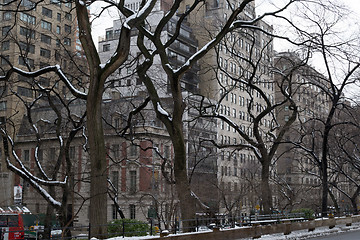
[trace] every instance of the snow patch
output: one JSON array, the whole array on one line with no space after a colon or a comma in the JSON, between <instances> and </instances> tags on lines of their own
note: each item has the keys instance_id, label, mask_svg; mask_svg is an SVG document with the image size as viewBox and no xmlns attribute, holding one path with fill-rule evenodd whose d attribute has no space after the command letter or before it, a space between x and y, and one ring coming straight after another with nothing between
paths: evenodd
<instances>
[{"instance_id":1,"label":"snow patch","mask_svg":"<svg viewBox=\"0 0 360 240\"><path fill-rule=\"evenodd\" d=\"M161 114L167 117L169 117L167 118L171 121L172 119L169 113L165 110L164 110L159 102L157 102L157 111Z\"/></svg>"}]
</instances>

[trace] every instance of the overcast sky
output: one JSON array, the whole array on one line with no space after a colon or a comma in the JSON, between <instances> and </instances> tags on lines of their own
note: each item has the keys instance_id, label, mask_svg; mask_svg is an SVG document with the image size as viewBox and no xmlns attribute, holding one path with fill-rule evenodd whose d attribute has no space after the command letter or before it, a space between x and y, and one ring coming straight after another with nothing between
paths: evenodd
<instances>
[{"instance_id":1,"label":"overcast sky","mask_svg":"<svg viewBox=\"0 0 360 240\"><path fill-rule=\"evenodd\" d=\"M360 29L359 25L360 21L360 0L321 0L322 3L329 1L344 7L348 10L348 14L344 14L344 15L340 23L338 23L336 29L338 32L342 32L341 36L348 37L356 33L357 37L359 36ZM256 6L257 16L265 12L273 11L285 5L288 0L256 0ZM284 12L285 16L292 20L293 22L297 22L297 26L302 26L304 30L308 22L305 22L303 18L296 17L297 14L301 14L300 11L294 8L290 8ZM267 22L273 25L275 33L283 35L289 34L289 36L292 36L291 33L287 33L286 30L281 29L287 29L279 20L272 18L266 18ZM274 48L278 51L285 51L292 47L291 45L286 43L277 41L275 39ZM329 17L328 21L331 21L331 17Z\"/></svg>"}]
</instances>

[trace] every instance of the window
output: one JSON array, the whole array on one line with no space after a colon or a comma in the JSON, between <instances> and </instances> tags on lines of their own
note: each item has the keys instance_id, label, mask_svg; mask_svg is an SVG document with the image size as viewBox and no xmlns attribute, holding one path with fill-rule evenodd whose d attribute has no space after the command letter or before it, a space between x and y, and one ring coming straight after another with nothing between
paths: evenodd
<instances>
[{"instance_id":1,"label":"window","mask_svg":"<svg viewBox=\"0 0 360 240\"><path fill-rule=\"evenodd\" d=\"M33 2L30 0L22 0L21 2L21 6L23 6L27 8L34 8L35 6L34 2Z\"/></svg>"},{"instance_id":2,"label":"window","mask_svg":"<svg viewBox=\"0 0 360 240\"><path fill-rule=\"evenodd\" d=\"M35 37L35 31L24 27L20 27L20 35L22 35L26 37L27 38L29 38L34 39Z\"/></svg>"},{"instance_id":3,"label":"window","mask_svg":"<svg viewBox=\"0 0 360 240\"><path fill-rule=\"evenodd\" d=\"M61 46L61 43L59 39L56 39L56 46L59 47Z\"/></svg>"},{"instance_id":4,"label":"window","mask_svg":"<svg viewBox=\"0 0 360 240\"><path fill-rule=\"evenodd\" d=\"M131 193L135 193L137 189L137 172L135 171L130 171L129 174L130 176L130 180L129 189Z\"/></svg>"},{"instance_id":5,"label":"window","mask_svg":"<svg viewBox=\"0 0 360 240\"><path fill-rule=\"evenodd\" d=\"M111 183L112 183L114 188L116 189L114 190L118 190L118 184L119 176L119 172L117 171L112 171L111 174L111 179L110 177Z\"/></svg>"},{"instance_id":6,"label":"window","mask_svg":"<svg viewBox=\"0 0 360 240\"><path fill-rule=\"evenodd\" d=\"M9 55L5 55L7 56L2 56L1 59L1 65L6 65L9 63L5 60L9 60Z\"/></svg>"},{"instance_id":7,"label":"window","mask_svg":"<svg viewBox=\"0 0 360 240\"><path fill-rule=\"evenodd\" d=\"M130 204L129 206L130 212L130 219L135 219L136 215L136 209L134 204Z\"/></svg>"},{"instance_id":8,"label":"window","mask_svg":"<svg viewBox=\"0 0 360 240\"><path fill-rule=\"evenodd\" d=\"M70 13L66 13L65 15L65 19L69 20L70 22L72 19L72 15Z\"/></svg>"},{"instance_id":9,"label":"window","mask_svg":"<svg viewBox=\"0 0 360 240\"><path fill-rule=\"evenodd\" d=\"M70 8L72 7L72 3L71 2L67 2L63 4L67 7Z\"/></svg>"},{"instance_id":10,"label":"window","mask_svg":"<svg viewBox=\"0 0 360 240\"><path fill-rule=\"evenodd\" d=\"M20 12L20 20L21 20L27 23L34 25L36 24L36 18L33 16L26 13Z\"/></svg>"},{"instance_id":11,"label":"window","mask_svg":"<svg viewBox=\"0 0 360 240\"><path fill-rule=\"evenodd\" d=\"M21 56L19 56L18 62L20 65L27 66L27 64L31 66L29 67L34 67L34 61L33 59L25 58Z\"/></svg>"},{"instance_id":12,"label":"window","mask_svg":"<svg viewBox=\"0 0 360 240\"><path fill-rule=\"evenodd\" d=\"M50 85L50 80L48 78L40 77L39 80L39 84L45 87L49 87Z\"/></svg>"},{"instance_id":13,"label":"window","mask_svg":"<svg viewBox=\"0 0 360 240\"><path fill-rule=\"evenodd\" d=\"M24 150L24 159L23 157L24 162L29 162L30 158L29 150Z\"/></svg>"},{"instance_id":14,"label":"window","mask_svg":"<svg viewBox=\"0 0 360 240\"><path fill-rule=\"evenodd\" d=\"M51 44L51 37L47 35L43 34L41 34L41 42L48 43L46 44Z\"/></svg>"},{"instance_id":15,"label":"window","mask_svg":"<svg viewBox=\"0 0 360 240\"><path fill-rule=\"evenodd\" d=\"M170 159L170 146L165 146L164 151L164 156L166 159Z\"/></svg>"},{"instance_id":16,"label":"window","mask_svg":"<svg viewBox=\"0 0 360 240\"><path fill-rule=\"evenodd\" d=\"M42 48L40 50L40 54L41 56L46 58L50 58L51 54L50 50Z\"/></svg>"},{"instance_id":17,"label":"window","mask_svg":"<svg viewBox=\"0 0 360 240\"><path fill-rule=\"evenodd\" d=\"M118 159L120 156L120 149L119 144L114 144L113 146L112 144L113 157L114 159Z\"/></svg>"},{"instance_id":18,"label":"window","mask_svg":"<svg viewBox=\"0 0 360 240\"><path fill-rule=\"evenodd\" d=\"M21 74L16 75L18 76L18 81L21 82L31 83L32 81L32 79L28 77L20 75Z\"/></svg>"},{"instance_id":19,"label":"window","mask_svg":"<svg viewBox=\"0 0 360 240\"><path fill-rule=\"evenodd\" d=\"M48 22L44 20L41 20L41 27L44 29L51 31L52 29L52 23Z\"/></svg>"},{"instance_id":20,"label":"window","mask_svg":"<svg viewBox=\"0 0 360 240\"><path fill-rule=\"evenodd\" d=\"M120 118L115 118L114 121L114 127L118 129L119 127L120 129Z\"/></svg>"},{"instance_id":21,"label":"window","mask_svg":"<svg viewBox=\"0 0 360 240\"><path fill-rule=\"evenodd\" d=\"M18 86L17 91L18 94L22 96L28 97L32 97L32 90L24 87Z\"/></svg>"},{"instance_id":22,"label":"window","mask_svg":"<svg viewBox=\"0 0 360 240\"><path fill-rule=\"evenodd\" d=\"M64 45L71 46L71 39L69 38L64 38Z\"/></svg>"},{"instance_id":23,"label":"window","mask_svg":"<svg viewBox=\"0 0 360 240\"><path fill-rule=\"evenodd\" d=\"M60 0L51 0L51 3L56 5L61 6L61 4Z\"/></svg>"},{"instance_id":24,"label":"window","mask_svg":"<svg viewBox=\"0 0 360 240\"><path fill-rule=\"evenodd\" d=\"M61 56L58 50L55 50L55 60L59 61Z\"/></svg>"},{"instance_id":25,"label":"window","mask_svg":"<svg viewBox=\"0 0 360 240\"><path fill-rule=\"evenodd\" d=\"M159 151L159 144L155 144L154 142L153 146L152 153L153 160L154 159L158 158L158 154L157 151Z\"/></svg>"},{"instance_id":26,"label":"window","mask_svg":"<svg viewBox=\"0 0 360 240\"><path fill-rule=\"evenodd\" d=\"M5 35L9 34L9 32L11 28L10 26L5 26L3 27L2 28L2 36L7 36Z\"/></svg>"},{"instance_id":27,"label":"window","mask_svg":"<svg viewBox=\"0 0 360 240\"><path fill-rule=\"evenodd\" d=\"M7 109L7 102L5 101L0 101L0 111L3 111Z\"/></svg>"},{"instance_id":28,"label":"window","mask_svg":"<svg viewBox=\"0 0 360 240\"><path fill-rule=\"evenodd\" d=\"M12 13L10 12L4 12L3 15L3 19L4 21L11 20L12 16Z\"/></svg>"},{"instance_id":29,"label":"window","mask_svg":"<svg viewBox=\"0 0 360 240\"><path fill-rule=\"evenodd\" d=\"M65 23L65 28L64 29L66 33L71 33L71 26L70 25L66 25Z\"/></svg>"},{"instance_id":30,"label":"window","mask_svg":"<svg viewBox=\"0 0 360 240\"><path fill-rule=\"evenodd\" d=\"M113 31L112 30L108 30L107 32L106 30L106 40L112 39L113 37Z\"/></svg>"},{"instance_id":31,"label":"window","mask_svg":"<svg viewBox=\"0 0 360 240\"><path fill-rule=\"evenodd\" d=\"M110 50L110 44L104 44L103 47L103 52L111 51Z\"/></svg>"},{"instance_id":32,"label":"window","mask_svg":"<svg viewBox=\"0 0 360 240\"><path fill-rule=\"evenodd\" d=\"M20 49L25 52L23 52L23 54L26 53L24 54L29 53L35 53L35 45L23 42L19 42Z\"/></svg>"},{"instance_id":33,"label":"window","mask_svg":"<svg viewBox=\"0 0 360 240\"><path fill-rule=\"evenodd\" d=\"M61 27L59 26L56 27L56 32L57 34L61 34Z\"/></svg>"},{"instance_id":34,"label":"window","mask_svg":"<svg viewBox=\"0 0 360 240\"><path fill-rule=\"evenodd\" d=\"M10 46L10 42L8 39L7 41L3 41L1 45L1 50L6 51L4 50L9 50Z\"/></svg>"},{"instance_id":35,"label":"window","mask_svg":"<svg viewBox=\"0 0 360 240\"><path fill-rule=\"evenodd\" d=\"M131 144L130 147L129 157L130 156L132 156L133 157L137 155L137 147L135 145Z\"/></svg>"},{"instance_id":36,"label":"window","mask_svg":"<svg viewBox=\"0 0 360 240\"><path fill-rule=\"evenodd\" d=\"M59 13L57 13L57 21L59 21L60 23L61 19L61 14Z\"/></svg>"},{"instance_id":37,"label":"window","mask_svg":"<svg viewBox=\"0 0 360 240\"><path fill-rule=\"evenodd\" d=\"M45 7L42 7L42 15L46 16L50 18L52 18L52 10L49 9Z\"/></svg>"}]
</instances>

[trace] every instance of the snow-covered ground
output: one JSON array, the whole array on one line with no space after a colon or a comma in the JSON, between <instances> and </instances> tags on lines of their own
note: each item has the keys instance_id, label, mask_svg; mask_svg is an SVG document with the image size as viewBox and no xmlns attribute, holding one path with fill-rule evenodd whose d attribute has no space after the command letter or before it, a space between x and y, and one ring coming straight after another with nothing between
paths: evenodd
<instances>
[{"instance_id":1,"label":"snow-covered ground","mask_svg":"<svg viewBox=\"0 0 360 240\"><path fill-rule=\"evenodd\" d=\"M344 225L340 225L333 227L335 228L329 229L328 227L324 227L316 228L314 231L310 232L306 229L307 230L303 230L295 231L288 235L285 235L281 233L277 234L265 235L258 239L265 240L299 240L308 239L314 237L324 236L333 234L338 233L350 231L360 230L360 223L353 223L351 227L347 227ZM243 238L245 239L240 239L243 240L248 240L252 238Z\"/></svg>"}]
</instances>

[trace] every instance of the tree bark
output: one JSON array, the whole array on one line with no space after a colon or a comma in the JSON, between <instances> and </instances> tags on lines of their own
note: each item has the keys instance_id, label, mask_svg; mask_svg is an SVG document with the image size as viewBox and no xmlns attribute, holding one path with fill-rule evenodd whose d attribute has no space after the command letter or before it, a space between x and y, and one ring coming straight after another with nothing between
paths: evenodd
<instances>
[{"instance_id":1,"label":"tree bark","mask_svg":"<svg viewBox=\"0 0 360 240\"><path fill-rule=\"evenodd\" d=\"M329 193L328 193L333 202L333 203L335 207L336 216L340 216L340 211L338 203L336 198L332 192L330 190Z\"/></svg>"},{"instance_id":2,"label":"tree bark","mask_svg":"<svg viewBox=\"0 0 360 240\"><path fill-rule=\"evenodd\" d=\"M45 214L44 225L44 236L43 234L44 239L50 239L51 235L51 230L52 226L51 222L53 213L54 213L54 209L52 205L49 203L47 203L46 216ZM55 197L55 193L54 188L55 187L51 186L49 188L49 194Z\"/></svg>"},{"instance_id":3,"label":"tree bark","mask_svg":"<svg viewBox=\"0 0 360 240\"><path fill-rule=\"evenodd\" d=\"M356 197L354 198L349 199L351 200L352 208L353 210L352 211L354 215L358 215L359 211L358 210L356 199L358 199Z\"/></svg>"},{"instance_id":4,"label":"tree bark","mask_svg":"<svg viewBox=\"0 0 360 240\"><path fill-rule=\"evenodd\" d=\"M261 201L262 209L264 214L271 214L272 208L272 196L269 181L270 174L269 169L270 171L270 165L268 161L263 161L262 164L261 183L261 192L262 190L261 197L262 198Z\"/></svg>"},{"instance_id":5,"label":"tree bark","mask_svg":"<svg viewBox=\"0 0 360 240\"><path fill-rule=\"evenodd\" d=\"M195 230L195 198L192 196L187 172L187 159L185 145L184 135L181 129L175 136L172 136L172 140L174 148L175 159L174 160L174 171L175 179L176 185L175 183L177 193L180 203L181 217L183 221L183 232L190 232Z\"/></svg>"},{"instance_id":6,"label":"tree bark","mask_svg":"<svg viewBox=\"0 0 360 240\"><path fill-rule=\"evenodd\" d=\"M321 169L322 173L322 205L321 203L322 209L322 216L325 217L327 216L328 208L327 210L328 201L327 196L328 198L328 177L327 168L327 164L326 160L322 160L321 166L322 165Z\"/></svg>"},{"instance_id":7,"label":"tree bark","mask_svg":"<svg viewBox=\"0 0 360 240\"><path fill-rule=\"evenodd\" d=\"M90 231L90 236L102 239L107 237L107 227L103 224L107 222L107 213L106 208L104 210L104 204L106 207L107 200L107 173L105 145L104 138L102 120L102 109L101 104L102 104L103 82L102 84L95 74L90 81L87 103L87 116L88 138L90 149L91 174L90 179L91 182L90 187L90 218L91 222Z\"/></svg>"}]
</instances>

